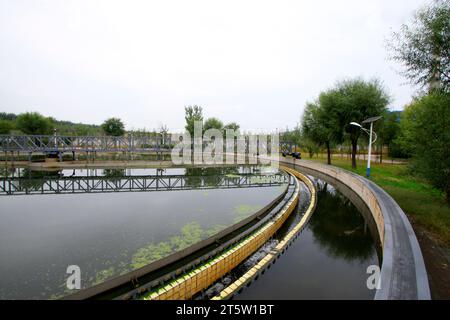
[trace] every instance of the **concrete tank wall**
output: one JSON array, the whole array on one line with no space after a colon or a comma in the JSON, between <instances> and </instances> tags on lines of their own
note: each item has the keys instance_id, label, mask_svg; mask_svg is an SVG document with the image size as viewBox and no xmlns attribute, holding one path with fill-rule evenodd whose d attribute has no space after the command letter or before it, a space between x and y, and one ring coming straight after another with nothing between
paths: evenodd
<instances>
[{"instance_id":1,"label":"concrete tank wall","mask_svg":"<svg viewBox=\"0 0 450 320\"><path fill-rule=\"evenodd\" d=\"M369 209L375 222L382 249L383 259L381 269L380 289L376 292L375 299L431 299L427 274L422 254L417 239L410 223L405 214L395 201L383 190L373 182L365 178L343 169L310 161L287 158L281 158L279 163L288 165L302 172L310 173L329 182L338 181L347 186L360 197Z\"/></svg>"}]
</instances>

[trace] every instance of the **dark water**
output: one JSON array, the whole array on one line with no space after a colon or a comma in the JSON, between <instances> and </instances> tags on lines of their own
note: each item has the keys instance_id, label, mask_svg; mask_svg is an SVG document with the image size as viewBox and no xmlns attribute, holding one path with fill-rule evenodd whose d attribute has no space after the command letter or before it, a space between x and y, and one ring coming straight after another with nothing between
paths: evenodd
<instances>
[{"instance_id":1,"label":"dark water","mask_svg":"<svg viewBox=\"0 0 450 320\"><path fill-rule=\"evenodd\" d=\"M366 281L369 276L366 272L368 265L379 265L376 244L363 217L352 203L332 186L316 179L318 190L318 201L316 209L308 225L288 250L266 272L233 299L373 299L375 292L367 288ZM299 206L298 216L290 218L290 223L294 224L302 213L304 206ZM289 230L289 225L285 225L284 229Z\"/></svg>"},{"instance_id":2,"label":"dark water","mask_svg":"<svg viewBox=\"0 0 450 320\"><path fill-rule=\"evenodd\" d=\"M33 298L55 298L70 293L65 287L67 277L66 270L69 265L79 265L82 275L82 287L86 287L138 268L197 242L250 215L269 203L282 192L283 187L273 187L241 189L199 190L160 192L131 192L80 194L17 195L0 197L0 299ZM37 178L55 174L67 176L109 175L116 180L125 175L151 175L156 173L155 169L106 170L64 170L58 173L15 171L8 175L33 176L33 183L37 183ZM225 172L200 169L201 174L210 175L212 180L218 174L238 174L250 169L234 168ZM168 169L164 174L199 174L185 169Z\"/></svg>"}]
</instances>

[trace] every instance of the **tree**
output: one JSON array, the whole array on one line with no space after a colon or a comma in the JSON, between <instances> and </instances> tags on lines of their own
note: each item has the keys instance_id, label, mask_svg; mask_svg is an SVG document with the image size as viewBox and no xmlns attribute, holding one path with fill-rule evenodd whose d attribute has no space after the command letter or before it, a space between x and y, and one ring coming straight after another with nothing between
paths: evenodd
<instances>
[{"instance_id":1,"label":"tree","mask_svg":"<svg viewBox=\"0 0 450 320\"><path fill-rule=\"evenodd\" d=\"M291 143L299 146L302 141L301 136L301 129L297 124L297 126L290 130L291 129L286 128L286 130L280 134L280 142L285 143Z\"/></svg>"},{"instance_id":2,"label":"tree","mask_svg":"<svg viewBox=\"0 0 450 320\"><path fill-rule=\"evenodd\" d=\"M298 125L293 128L294 129L288 129L290 128L286 127L285 131L281 132L279 138L280 148L282 153L287 152L289 153L299 151L297 150L293 150L298 147L303 146L303 140L301 136L301 129L299 125Z\"/></svg>"},{"instance_id":3,"label":"tree","mask_svg":"<svg viewBox=\"0 0 450 320\"><path fill-rule=\"evenodd\" d=\"M0 112L0 120L15 120L17 117L18 116L13 113Z\"/></svg>"},{"instance_id":4,"label":"tree","mask_svg":"<svg viewBox=\"0 0 450 320\"><path fill-rule=\"evenodd\" d=\"M412 154L412 171L428 180L435 187L446 192L447 201L450 205L450 93L435 93L423 97L415 101L404 109L401 125L401 134L399 140L404 150Z\"/></svg>"},{"instance_id":5,"label":"tree","mask_svg":"<svg viewBox=\"0 0 450 320\"><path fill-rule=\"evenodd\" d=\"M401 111L391 111L386 114L383 121L380 122L381 125L376 129L380 143L382 149L384 145L388 147L388 154L390 157L407 158L409 154L402 152L397 142L397 139L400 134L400 127ZM382 161L382 153L381 151L380 164Z\"/></svg>"},{"instance_id":6,"label":"tree","mask_svg":"<svg viewBox=\"0 0 450 320\"><path fill-rule=\"evenodd\" d=\"M429 91L438 90L449 91L450 77L450 0L436 0L431 4L423 7L416 11L411 25L403 24L399 32L394 32L387 48L392 52L391 59L402 64L404 68L402 74L414 84L422 87L429 86Z\"/></svg>"},{"instance_id":7,"label":"tree","mask_svg":"<svg viewBox=\"0 0 450 320\"><path fill-rule=\"evenodd\" d=\"M194 122L197 121L203 121L203 116L202 111L203 111L202 107L195 105L191 106L189 106L185 107L185 118L186 124L185 128L188 133L192 136L190 137L194 137Z\"/></svg>"},{"instance_id":8,"label":"tree","mask_svg":"<svg viewBox=\"0 0 450 320\"><path fill-rule=\"evenodd\" d=\"M19 115L16 119L16 128L26 134L35 135L46 135L51 134L53 126L52 122L49 118L45 117L40 114L36 112L28 112Z\"/></svg>"},{"instance_id":9,"label":"tree","mask_svg":"<svg viewBox=\"0 0 450 320\"><path fill-rule=\"evenodd\" d=\"M396 137L397 136L400 129L400 117L399 112L390 112L386 115L381 132L381 138L384 144L388 145L388 148L392 142Z\"/></svg>"},{"instance_id":10,"label":"tree","mask_svg":"<svg viewBox=\"0 0 450 320\"><path fill-rule=\"evenodd\" d=\"M4 120L0 119L0 134L9 134L13 127L12 121Z\"/></svg>"},{"instance_id":11,"label":"tree","mask_svg":"<svg viewBox=\"0 0 450 320\"><path fill-rule=\"evenodd\" d=\"M213 117L205 120L203 127L204 132L205 131L211 129L223 130L223 122L218 119Z\"/></svg>"},{"instance_id":12,"label":"tree","mask_svg":"<svg viewBox=\"0 0 450 320\"><path fill-rule=\"evenodd\" d=\"M390 100L381 83L377 80L366 81L360 78L355 79L344 80L337 83L336 87L321 94L319 98L321 111L329 119L327 125L330 129L330 134L337 143L342 142L346 136L350 139L352 146L352 168L356 168L356 155L359 138L361 134L360 128L349 124L355 122L360 123L369 117L383 115L387 110L387 106Z\"/></svg>"},{"instance_id":13,"label":"tree","mask_svg":"<svg viewBox=\"0 0 450 320\"><path fill-rule=\"evenodd\" d=\"M318 145L318 146L325 145L327 149L327 163L331 165L331 144L334 138L335 134L334 135L332 120L329 116L320 105L320 100L324 98L322 94L318 102L314 103L307 103L305 109L302 120L302 128L304 136L310 140L308 144L314 143ZM310 155L313 150L309 144Z\"/></svg>"},{"instance_id":14,"label":"tree","mask_svg":"<svg viewBox=\"0 0 450 320\"><path fill-rule=\"evenodd\" d=\"M313 154L318 154L320 150L319 146L315 142L308 138L304 138L302 141L302 145L304 149L308 152L309 156L309 158L311 158L315 155Z\"/></svg>"},{"instance_id":15,"label":"tree","mask_svg":"<svg viewBox=\"0 0 450 320\"><path fill-rule=\"evenodd\" d=\"M231 122L231 123L226 124L223 129L225 130L228 129L235 130L233 131L238 132L240 128L240 125L235 122Z\"/></svg>"},{"instance_id":16,"label":"tree","mask_svg":"<svg viewBox=\"0 0 450 320\"><path fill-rule=\"evenodd\" d=\"M105 134L111 136L120 136L124 135L125 131L124 125L120 118L110 118L106 120L105 120L101 127Z\"/></svg>"},{"instance_id":17,"label":"tree","mask_svg":"<svg viewBox=\"0 0 450 320\"><path fill-rule=\"evenodd\" d=\"M168 134L169 130L168 126L163 124L161 126L160 124L159 130L158 128L160 134Z\"/></svg>"},{"instance_id":18,"label":"tree","mask_svg":"<svg viewBox=\"0 0 450 320\"><path fill-rule=\"evenodd\" d=\"M240 126L236 122L232 122L227 124L223 127L223 133L224 139L228 139L227 138L231 139L231 137L227 137L226 130L233 130L234 132L233 140L235 144L235 148L237 151L237 146L236 144L240 130Z\"/></svg>"},{"instance_id":19,"label":"tree","mask_svg":"<svg viewBox=\"0 0 450 320\"><path fill-rule=\"evenodd\" d=\"M161 135L162 141L162 145L166 145L169 129L167 125L162 124L159 128L159 134Z\"/></svg>"}]
</instances>

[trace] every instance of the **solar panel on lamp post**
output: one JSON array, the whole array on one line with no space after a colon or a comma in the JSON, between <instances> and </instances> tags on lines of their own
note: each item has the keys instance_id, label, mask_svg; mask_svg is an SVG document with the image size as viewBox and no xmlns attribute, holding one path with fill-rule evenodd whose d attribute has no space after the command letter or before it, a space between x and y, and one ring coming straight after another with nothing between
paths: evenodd
<instances>
[{"instance_id":1,"label":"solar panel on lamp post","mask_svg":"<svg viewBox=\"0 0 450 320\"><path fill-rule=\"evenodd\" d=\"M371 147L373 143L375 143L377 136L375 132L373 132L373 123L381 118L381 116L375 116L377 117L372 117L362 121L362 124L370 123L370 130L368 130L362 127L362 125L356 122L350 122L350 125L356 126L358 127L369 135L368 157L367 163L366 176L368 178L370 177L370 173L371 169L370 170L371 154ZM375 139L372 140L372 134L375 135Z\"/></svg>"}]
</instances>

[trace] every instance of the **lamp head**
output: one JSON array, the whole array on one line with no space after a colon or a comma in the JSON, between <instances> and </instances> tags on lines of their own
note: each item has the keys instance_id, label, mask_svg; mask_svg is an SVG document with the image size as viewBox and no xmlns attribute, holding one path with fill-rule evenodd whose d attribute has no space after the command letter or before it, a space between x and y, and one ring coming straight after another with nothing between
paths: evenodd
<instances>
[{"instance_id":1,"label":"lamp head","mask_svg":"<svg viewBox=\"0 0 450 320\"><path fill-rule=\"evenodd\" d=\"M362 128L362 126L358 123L354 122L350 122L350 125L356 126Z\"/></svg>"},{"instance_id":2,"label":"lamp head","mask_svg":"<svg viewBox=\"0 0 450 320\"><path fill-rule=\"evenodd\" d=\"M362 124L375 122L376 121L382 118L382 116L374 116L376 117L371 117L363 121L362 120Z\"/></svg>"}]
</instances>

